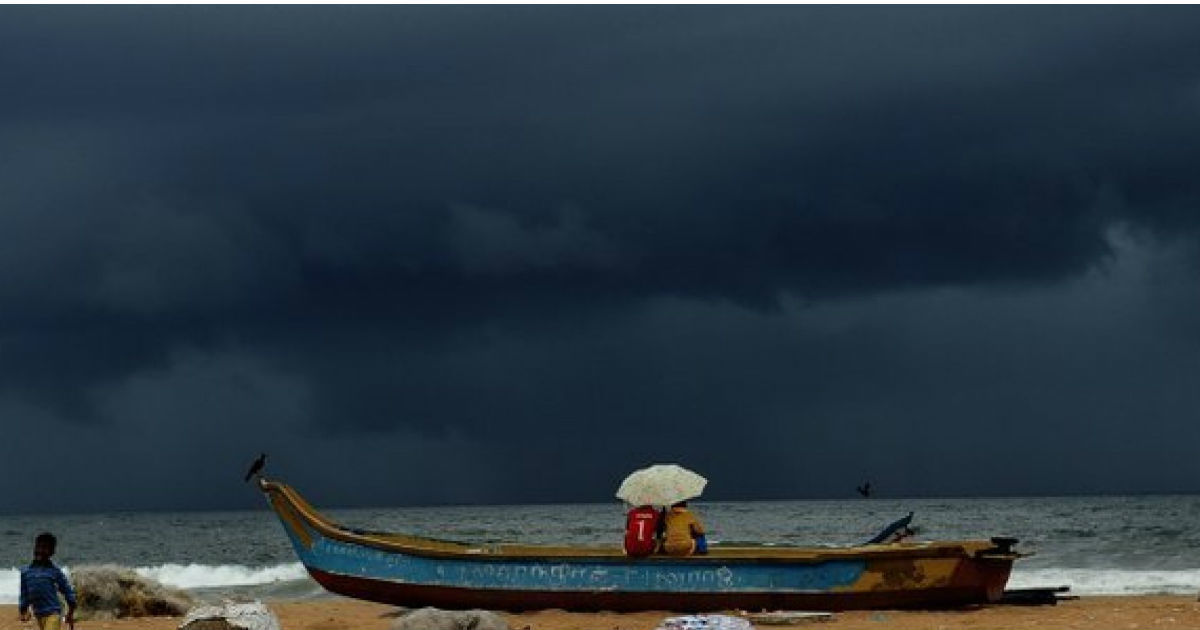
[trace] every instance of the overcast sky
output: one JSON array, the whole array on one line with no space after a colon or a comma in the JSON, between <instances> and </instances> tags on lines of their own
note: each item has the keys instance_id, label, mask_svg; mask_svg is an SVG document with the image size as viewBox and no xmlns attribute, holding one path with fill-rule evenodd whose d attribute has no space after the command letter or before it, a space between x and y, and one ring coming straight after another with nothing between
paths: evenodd
<instances>
[{"instance_id":1,"label":"overcast sky","mask_svg":"<svg viewBox=\"0 0 1200 630\"><path fill-rule=\"evenodd\" d=\"M886 496L1160 492L1200 492L1200 12L1194 7L335 7L4 7L0 9L0 424L4 437L3 512L251 507L259 500L239 476L260 449L269 452L268 472L295 484L321 506L606 501L627 471L657 461L678 461L709 476L709 499L848 497L867 478Z\"/></svg>"}]
</instances>

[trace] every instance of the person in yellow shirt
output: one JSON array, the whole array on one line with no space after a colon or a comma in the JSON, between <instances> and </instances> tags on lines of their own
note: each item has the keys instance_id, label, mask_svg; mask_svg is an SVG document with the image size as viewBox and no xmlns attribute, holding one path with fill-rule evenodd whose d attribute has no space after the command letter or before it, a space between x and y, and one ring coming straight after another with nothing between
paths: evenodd
<instances>
[{"instance_id":1,"label":"person in yellow shirt","mask_svg":"<svg viewBox=\"0 0 1200 630\"><path fill-rule=\"evenodd\" d=\"M687 556L697 552L697 538L703 539L705 532L700 522L692 512L688 510L686 502L680 502L673 505L665 515L665 532L663 550L667 555L682 556ZM707 549L699 549L703 554Z\"/></svg>"}]
</instances>

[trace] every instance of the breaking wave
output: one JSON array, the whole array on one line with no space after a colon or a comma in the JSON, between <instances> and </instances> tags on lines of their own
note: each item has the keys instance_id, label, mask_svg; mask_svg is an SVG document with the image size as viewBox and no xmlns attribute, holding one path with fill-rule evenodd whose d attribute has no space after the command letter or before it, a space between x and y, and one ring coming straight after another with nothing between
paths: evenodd
<instances>
[{"instance_id":1,"label":"breaking wave","mask_svg":"<svg viewBox=\"0 0 1200 630\"><path fill-rule=\"evenodd\" d=\"M166 564L154 567L139 567L135 569L138 574L155 580L163 584L185 589L225 587L230 586L254 586L286 581L306 580L308 576L302 564L297 562L278 565L269 567L255 568L238 565L220 565L216 566L196 564L183 565L177 564Z\"/></svg>"},{"instance_id":2,"label":"breaking wave","mask_svg":"<svg viewBox=\"0 0 1200 630\"><path fill-rule=\"evenodd\" d=\"M137 567L133 570L140 575L157 581L165 585L188 590L239 587L256 587L298 582L308 584L309 578L301 563L288 563L266 567L250 567L239 565L165 564L151 567ZM19 586L19 568L0 569L0 604L17 603ZM69 574L70 567L63 569Z\"/></svg>"},{"instance_id":3,"label":"breaking wave","mask_svg":"<svg viewBox=\"0 0 1200 630\"><path fill-rule=\"evenodd\" d=\"M0 570L0 604L12 604L18 602L19 580L19 569L15 569Z\"/></svg>"},{"instance_id":4,"label":"breaking wave","mask_svg":"<svg viewBox=\"0 0 1200 630\"><path fill-rule=\"evenodd\" d=\"M1069 586L1071 595L1125 595L1170 594L1193 595L1200 590L1200 569L1176 570L1085 569L1044 568L1027 570L1014 570L1008 584L1008 588L1023 588Z\"/></svg>"}]
</instances>

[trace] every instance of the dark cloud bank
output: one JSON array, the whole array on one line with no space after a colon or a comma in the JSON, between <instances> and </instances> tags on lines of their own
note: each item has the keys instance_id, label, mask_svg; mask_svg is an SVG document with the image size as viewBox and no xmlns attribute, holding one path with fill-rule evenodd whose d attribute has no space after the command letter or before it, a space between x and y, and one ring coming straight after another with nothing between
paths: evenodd
<instances>
[{"instance_id":1,"label":"dark cloud bank","mask_svg":"<svg viewBox=\"0 0 1200 630\"><path fill-rule=\"evenodd\" d=\"M256 499L237 482L242 466L261 448L273 453L270 467L328 504L606 500L625 471L654 460L681 461L709 474L714 499L845 497L864 476L894 495L1198 491L1200 328L1196 253L1200 192L1200 13L1191 7L786 7L772 8L234 7L4 7L0 15L0 248L0 424L6 435L8 511L245 506ZM56 463L43 487L28 488L17 471L40 467L50 453Z\"/></svg>"}]
</instances>

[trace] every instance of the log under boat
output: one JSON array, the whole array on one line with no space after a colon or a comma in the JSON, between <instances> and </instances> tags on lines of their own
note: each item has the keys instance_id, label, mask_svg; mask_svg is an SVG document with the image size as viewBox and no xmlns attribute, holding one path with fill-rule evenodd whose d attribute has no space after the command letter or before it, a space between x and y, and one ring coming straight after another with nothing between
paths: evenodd
<instances>
[{"instance_id":1,"label":"log under boat","mask_svg":"<svg viewBox=\"0 0 1200 630\"><path fill-rule=\"evenodd\" d=\"M764 547L712 545L708 554L683 558L664 556L632 559L618 546L540 546L505 544L474 545L391 533L367 532L347 528L324 517L287 484L260 479L259 484L310 575L330 592L365 600L412 607L477 608L513 611L552 608L580 611L666 610L688 612L742 609L838 610L884 608L947 608L994 602L1001 598L1014 560L1022 555L1012 549L1015 539L875 544L844 548Z\"/></svg>"}]
</instances>

